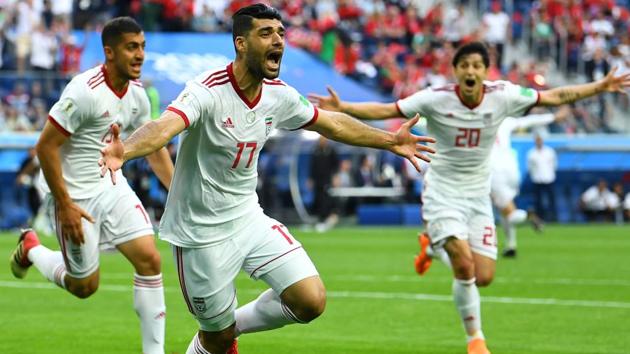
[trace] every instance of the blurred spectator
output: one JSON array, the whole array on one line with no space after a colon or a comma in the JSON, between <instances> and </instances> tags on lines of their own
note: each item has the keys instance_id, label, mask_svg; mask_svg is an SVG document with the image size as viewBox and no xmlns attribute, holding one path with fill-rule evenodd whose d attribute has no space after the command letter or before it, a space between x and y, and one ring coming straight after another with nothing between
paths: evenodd
<instances>
[{"instance_id":1,"label":"blurred spectator","mask_svg":"<svg viewBox=\"0 0 630 354\"><path fill-rule=\"evenodd\" d=\"M16 110L20 113L25 114L28 108L30 97L26 89L25 83L21 81L15 81L13 89L4 99L8 105Z\"/></svg>"},{"instance_id":2,"label":"blurred spectator","mask_svg":"<svg viewBox=\"0 0 630 354\"><path fill-rule=\"evenodd\" d=\"M16 180L16 184L20 193L25 193L28 204L31 214L31 218L33 218L37 215L41 202L41 198L37 189L37 180L39 172L39 163L34 146L28 150L28 156L22 163L17 173Z\"/></svg>"},{"instance_id":3,"label":"blurred spectator","mask_svg":"<svg viewBox=\"0 0 630 354\"><path fill-rule=\"evenodd\" d=\"M627 194L626 194L623 205L626 220L630 220L630 192Z\"/></svg>"},{"instance_id":4,"label":"blurred spectator","mask_svg":"<svg viewBox=\"0 0 630 354\"><path fill-rule=\"evenodd\" d=\"M332 227L337 223L338 219L337 211L333 202L333 198L329 195L328 190L331 186L334 174L339 165L338 156L336 150L329 143L327 138L320 136L316 146L311 155L310 176L310 183L313 187L314 198L312 210L317 218L317 223L316 227L318 231L324 231Z\"/></svg>"},{"instance_id":5,"label":"blurred spectator","mask_svg":"<svg viewBox=\"0 0 630 354\"><path fill-rule=\"evenodd\" d=\"M504 52L504 48L510 37L510 18L506 13L502 11L502 7L499 1L496 0L491 2L491 12L486 12L483 16L482 21L484 28L484 39L487 43L489 47L495 47L497 56L496 63L499 68L502 67Z\"/></svg>"},{"instance_id":6,"label":"blurred spectator","mask_svg":"<svg viewBox=\"0 0 630 354\"><path fill-rule=\"evenodd\" d=\"M588 221L592 222L595 221L613 221L614 211L619 203L619 201L614 200L617 196L608 189L608 185L606 180L601 179L596 185L590 187L581 195L580 202L580 208L585 215Z\"/></svg>"},{"instance_id":7,"label":"blurred spectator","mask_svg":"<svg viewBox=\"0 0 630 354\"><path fill-rule=\"evenodd\" d=\"M33 7L33 0L18 0L16 5L14 14L15 18L14 33L14 41L16 50L17 68L18 72L24 72L27 67L27 59L30 55L32 43L31 34L37 25L42 22L41 14Z\"/></svg>"},{"instance_id":8,"label":"blurred spectator","mask_svg":"<svg viewBox=\"0 0 630 354\"><path fill-rule=\"evenodd\" d=\"M44 24L42 22L36 26L31 38L36 45L32 47L30 59L30 63L32 70L41 71L52 71L55 66L55 60L58 47L57 39L52 31L46 28Z\"/></svg>"},{"instance_id":9,"label":"blurred spectator","mask_svg":"<svg viewBox=\"0 0 630 354\"><path fill-rule=\"evenodd\" d=\"M527 156L527 164L530 178L533 184L534 200L536 213L546 221L555 221L557 213L556 208L556 200L554 188L556 178L557 158L555 151L551 148L544 145L542 137L537 134L535 142L535 147L529 150ZM543 203L543 199L546 199L546 203Z\"/></svg>"},{"instance_id":10,"label":"blurred spectator","mask_svg":"<svg viewBox=\"0 0 630 354\"><path fill-rule=\"evenodd\" d=\"M216 32L219 28L219 23L218 19L210 5L204 3L202 9L201 13L195 16L192 22L192 30L199 32Z\"/></svg>"},{"instance_id":11,"label":"blurred spectator","mask_svg":"<svg viewBox=\"0 0 630 354\"><path fill-rule=\"evenodd\" d=\"M354 184L359 187L375 186L377 180L375 175L374 170L373 156L365 154L361 155L359 165L354 174Z\"/></svg>"},{"instance_id":12,"label":"blurred spectator","mask_svg":"<svg viewBox=\"0 0 630 354\"><path fill-rule=\"evenodd\" d=\"M80 64L81 56L87 43L88 36L84 36L84 42L80 47L77 43L76 36L68 34L63 40L61 46L61 61L59 66L59 70L62 75L72 76L80 71Z\"/></svg>"},{"instance_id":13,"label":"blurred spectator","mask_svg":"<svg viewBox=\"0 0 630 354\"><path fill-rule=\"evenodd\" d=\"M11 106L4 107L6 111L5 122L3 128L5 132L29 132L34 130L27 116L19 111L15 108Z\"/></svg>"}]
</instances>

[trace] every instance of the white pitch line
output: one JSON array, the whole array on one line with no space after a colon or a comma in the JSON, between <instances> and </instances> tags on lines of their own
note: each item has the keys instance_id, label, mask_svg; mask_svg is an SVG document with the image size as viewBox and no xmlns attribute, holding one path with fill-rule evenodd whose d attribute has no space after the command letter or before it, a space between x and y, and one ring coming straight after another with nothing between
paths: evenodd
<instances>
[{"instance_id":1,"label":"white pitch line","mask_svg":"<svg viewBox=\"0 0 630 354\"><path fill-rule=\"evenodd\" d=\"M524 298L485 296L481 299L485 303L518 304L523 305L547 305L596 308L613 308L630 309L630 302L597 301L593 300L569 300L549 298ZM389 300L395 299L400 300L432 301L441 302L452 302L452 295L447 295L414 293L386 292L368 292L346 291L330 291L326 294L332 298L378 299ZM0 287L10 288L31 289L57 289L57 286L51 283L37 282L0 281ZM114 285L110 285L104 284L99 286L99 290L103 291L122 292L132 292L132 286ZM180 292L181 290L176 287L165 287L165 292ZM250 290L240 291L241 293L256 294L261 290Z\"/></svg>"},{"instance_id":2,"label":"white pitch line","mask_svg":"<svg viewBox=\"0 0 630 354\"><path fill-rule=\"evenodd\" d=\"M493 284L531 284L554 285L581 286L594 286L609 287L613 286L626 287L630 287L630 280L616 279L597 279L563 278L533 279L526 278L496 277ZM324 280L334 280L364 282L380 282L403 283L432 282L430 283L452 283L452 277L427 277L421 278L415 275L393 275L385 276L363 275L347 275L323 276ZM107 272L100 275L102 279L128 279L132 282L133 278L132 273L113 273Z\"/></svg>"},{"instance_id":3,"label":"white pitch line","mask_svg":"<svg viewBox=\"0 0 630 354\"><path fill-rule=\"evenodd\" d=\"M565 278L535 279L500 277L494 279L494 284L521 284L525 283L530 284L560 285L581 286L601 286L606 287L615 286L630 287L630 281L618 279L587 279ZM395 283L422 282L441 282L451 283L453 278L447 277L420 278L415 275L405 276L397 275L389 276L353 275L345 276L325 276L324 279L329 280L339 280L363 282L391 282Z\"/></svg>"}]
</instances>

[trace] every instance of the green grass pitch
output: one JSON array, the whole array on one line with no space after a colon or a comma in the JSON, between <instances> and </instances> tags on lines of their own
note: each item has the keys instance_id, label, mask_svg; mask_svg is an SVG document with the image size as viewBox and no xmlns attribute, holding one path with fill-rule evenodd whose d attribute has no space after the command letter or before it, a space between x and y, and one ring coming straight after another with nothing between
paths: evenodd
<instances>
[{"instance_id":1,"label":"green grass pitch","mask_svg":"<svg viewBox=\"0 0 630 354\"><path fill-rule=\"evenodd\" d=\"M446 267L436 261L426 276L420 278L413 272L412 261L417 248L415 236L417 230L409 228L342 228L323 234L302 232L293 227L292 232L302 242L317 266L328 289L328 304L324 315L309 325L293 325L275 331L244 335L239 340L240 352L246 354L310 354L425 353L438 354L465 353L465 342L462 328L451 300L451 276ZM548 226L543 234L538 235L526 228L519 229L519 254L516 260L499 259L495 281L489 288L481 289L483 325L490 349L494 354L515 354L630 353L630 227L593 225L589 226ZM15 244L16 235L0 233L0 251L6 261L0 269L0 353L141 353L138 321L132 309L132 267L118 254L102 254L101 259L101 284L97 294L86 300L79 300L48 283L35 269L31 269L25 280L15 280L10 273L6 260ZM169 247L160 240L159 245L162 253L167 306L166 353L183 353L198 326L186 309L178 284ZM241 275L237 280L239 304L245 304L266 287ZM46 237L43 243L57 249L56 240Z\"/></svg>"}]
</instances>

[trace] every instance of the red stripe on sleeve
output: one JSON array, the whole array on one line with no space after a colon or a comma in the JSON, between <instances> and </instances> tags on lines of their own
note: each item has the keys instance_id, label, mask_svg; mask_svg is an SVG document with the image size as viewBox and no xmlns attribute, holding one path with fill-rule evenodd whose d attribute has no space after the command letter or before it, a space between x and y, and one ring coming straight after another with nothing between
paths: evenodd
<instances>
[{"instance_id":1,"label":"red stripe on sleeve","mask_svg":"<svg viewBox=\"0 0 630 354\"><path fill-rule=\"evenodd\" d=\"M49 115L48 118L49 122L58 129L58 131L67 137L70 137L72 134L69 132L58 123L53 117Z\"/></svg>"},{"instance_id":2,"label":"red stripe on sleeve","mask_svg":"<svg viewBox=\"0 0 630 354\"><path fill-rule=\"evenodd\" d=\"M312 119L308 122L302 126L296 129L293 130L296 130L303 129L309 126L314 124L317 121L319 112L317 108L317 107L314 106L314 113Z\"/></svg>"},{"instance_id":3,"label":"red stripe on sleeve","mask_svg":"<svg viewBox=\"0 0 630 354\"><path fill-rule=\"evenodd\" d=\"M186 114L182 111L178 109L171 106L170 106L166 108L168 109L166 110L173 112L177 114L184 120L185 124L186 127L188 128L190 124L189 120Z\"/></svg>"}]
</instances>

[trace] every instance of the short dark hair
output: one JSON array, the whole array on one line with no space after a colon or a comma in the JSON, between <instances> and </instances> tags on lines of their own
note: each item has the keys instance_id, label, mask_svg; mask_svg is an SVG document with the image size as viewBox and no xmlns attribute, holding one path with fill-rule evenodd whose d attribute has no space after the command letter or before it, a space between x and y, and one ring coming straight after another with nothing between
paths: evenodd
<instances>
[{"instance_id":1,"label":"short dark hair","mask_svg":"<svg viewBox=\"0 0 630 354\"><path fill-rule=\"evenodd\" d=\"M456 67L458 63L462 58L471 54L477 54L481 55L484 64L487 69L489 66L489 53L487 47L483 43L479 42L472 42L464 45L458 48L453 58L452 62L452 66Z\"/></svg>"},{"instance_id":2,"label":"short dark hair","mask_svg":"<svg viewBox=\"0 0 630 354\"><path fill-rule=\"evenodd\" d=\"M261 3L258 3L253 5L247 6L240 9L232 16L232 23L233 21L232 29L233 41L239 36L246 36L248 32L252 29L252 25L253 19L274 19L282 21L281 15L277 9Z\"/></svg>"},{"instance_id":3,"label":"short dark hair","mask_svg":"<svg viewBox=\"0 0 630 354\"><path fill-rule=\"evenodd\" d=\"M120 17L114 18L108 21L103 28L101 36L103 46L108 46L112 47L116 46L119 42L123 34L128 33L140 33L143 31L140 25L131 17L126 16L124 17Z\"/></svg>"}]
</instances>

